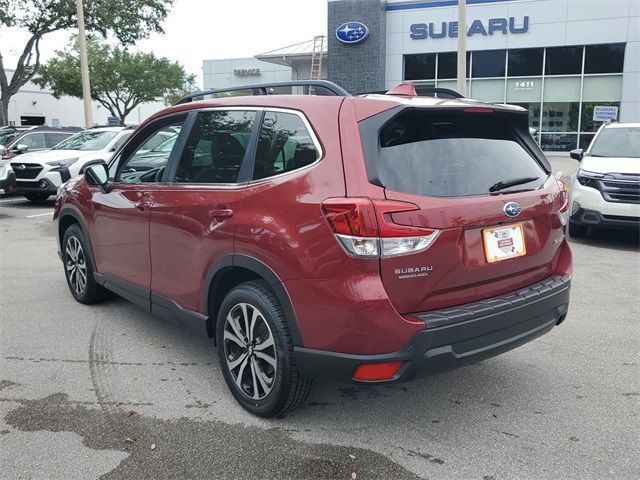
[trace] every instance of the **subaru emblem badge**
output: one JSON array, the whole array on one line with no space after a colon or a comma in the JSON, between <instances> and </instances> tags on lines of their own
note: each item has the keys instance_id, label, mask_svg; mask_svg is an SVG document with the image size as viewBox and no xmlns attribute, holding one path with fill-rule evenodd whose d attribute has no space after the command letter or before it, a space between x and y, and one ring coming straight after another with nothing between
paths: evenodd
<instances>
[{"instance_id":1,"label":"subaru emblem badge","mask_svg":"<svg viewBox=\"0 0 640 480\"><path fill-rule=\"evenodd\" d=\"M26 166L23 164L21 164L17 166L16 169L21 171L26 169Z\"/></svg>"},{"instance_id":2,"label":"subaru emblem badge","mask_svg":"<svg viewBox=\"0 0 640 480\"><path fill-rule=\"evenodd\" d=\"M518 203L514 202L510 202L506 204L505 204L503 208L503 212L509 217L517 217L521 212L521 207Z\"/></svg>"},{"instance_id":3,"label":"subaru emblem badge","mask_svg":"<svg viewBox=\"0 0 640 480\"><path fill-rule=\"evenodd\" d=\"M341 24L336 30L336 37L340 42L348 44L353 44L361 42L367 37L369 30L365 24L358 22L352 21Z\"/></svg>"}]
</instances>

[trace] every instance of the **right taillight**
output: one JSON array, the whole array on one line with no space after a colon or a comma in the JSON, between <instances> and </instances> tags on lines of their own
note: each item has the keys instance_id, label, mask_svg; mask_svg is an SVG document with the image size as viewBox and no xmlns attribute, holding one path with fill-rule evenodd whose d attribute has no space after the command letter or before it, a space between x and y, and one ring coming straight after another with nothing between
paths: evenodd
<instances>
[{"instance_id":1,"label":"right taillight","mask_svg":"<svg viewBox=\"0 0 640 480\"><path fill-rule=\"evenodd\" d=\"M420 209L416 205L404 202L385 200L372 200L368 198L332 198L323 202L322 207L326 219L337 239L349 255L366 258L399 256L418 252L427 249L435 240L439 234L439 230L421 227L394 224L391 218L392 213L411 211Z\"/></svg>"}]
</instances>

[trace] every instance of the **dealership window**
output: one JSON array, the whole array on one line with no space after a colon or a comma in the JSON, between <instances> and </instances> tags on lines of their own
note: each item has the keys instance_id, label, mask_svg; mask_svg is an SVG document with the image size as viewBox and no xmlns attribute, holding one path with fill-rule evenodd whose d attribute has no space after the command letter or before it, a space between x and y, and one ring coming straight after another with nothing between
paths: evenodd
<instances>
[{"instance_id":1,"label":"dealership window","mask_svg":"<svg viewBox=\"0 0 640 480\"><path fill-rule=\"evenodd\" d=\"M507 92L506 101L508 103L540 103L542 91L542 78L538 77L521 77L523 78L511 79L507 79L507 84L506 88Z\"/></svg>"},{"instance_id":2,"label":"dealership window","mask_svg":"<svg viewBox=\"0 0 640 480\"><path fill-rule=\"evenodd\" d=\"M540 128L540 101L533 103L513 103L516 105L520 106L528 111L528 118L529 128L531 128L538 132Z\"/></svg>"},{"instance_id":3,"label":"dealership window","mask_svg":"<svg viewBox=\"0 0 640 480\"><path fill-rule=\"evenodd\" d=\"M491 51L479 51L473 52L472 65L472 77L477 78L504 77L505 75L505 62L506 50L495 50Z\"/></svg>"},{"instance_id":4,"label":"dealership window","mask_svg":"<svg viewBox=\"0 0 640 480\"><path fill-rule=\"evenodd\" d=\"M615 73L623 73L625 44L610 44L608 45L589 45L585 47L585 65L584 74Z\"/></svg>"},{"instance_id":5,"label":"dealership window","mask_svg":"<svg viewBox=\"0 0 640 480\"><path fill-rule=\"evenodd\" d=\"M504 79L486 79L478 80L474 79L471 83L471 87L472 97L477 100L490 103L504 103Z\"/></svg>"},{"instance_id":6,"label":"dealership window","mask_svg":"<svg viewBox=\"0 0 640 480\"><path fill-rule=\"evenodd\" d=\"M435 78L436 64L436 54L417 54L413 55L404 55L404 80L412 80L431 79Z\"/></svg>"},{"instance_id":7,"label":"dealership window","mask_svg":"<svg viewBox=\"0 0 640 480\"><path fill-rule=\"evenodd\" d=\"M437 79L452 79L457 77L457 52L438 53L438 64ZM466 70L466 76L469 77L471 60L471 53L467 51Z\"/></svg>"},{"instance_id":8,"label":"dealership window","mask_svg":"<svg viewBox=\"0 0 640 480\"><path fill-rule=\"evenodd\" d=\"M542 75L544 48L532 48L530 49L517 49L508 51L508 76L513 77Z\"/></svg>"},{"instance_id":9,"label":"dealership window","mask_svg":"<svg viewBox=\"0 0 640 480\"><path fill-rule=\"evenodd\" d=\"M571 46L567 47L555 47L546 49L545 75L562 75L581 74L582 70L583 50L583 46Z\"/></svg>"}]
</instances>

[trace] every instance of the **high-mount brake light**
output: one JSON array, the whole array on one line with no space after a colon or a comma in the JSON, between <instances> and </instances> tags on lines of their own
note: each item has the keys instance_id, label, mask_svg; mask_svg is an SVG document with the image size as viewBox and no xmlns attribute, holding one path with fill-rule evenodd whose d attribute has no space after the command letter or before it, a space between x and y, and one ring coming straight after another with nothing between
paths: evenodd
<instances>
[{"instance_id":1,"label":"high-mount brake light","mask_svg":"<svg viewBox=\"0 0 640 480\"><path fill-rule=\"evenodd\" d=\"M337 239L346 251L351 255L362 258L389 257L414 253L427 249L438 236L440 231L428 228L397 224L393 222L391 215L397 213L418 210L417 206L411 203L388 200L373 200L366 198L331 198L322 203L322 208L326 219Z\"/></svg>"},{"instance_id":2,"label":"high-mount brake light","mask_svg":"<svg viewBox=\"0 0 640 480\"><path fill-rule=\"evenodd\" d=\"M463 112L472 113L493 113L495 109L484 107L468 107L463 109Z\"/></svg>"}]
</instances>

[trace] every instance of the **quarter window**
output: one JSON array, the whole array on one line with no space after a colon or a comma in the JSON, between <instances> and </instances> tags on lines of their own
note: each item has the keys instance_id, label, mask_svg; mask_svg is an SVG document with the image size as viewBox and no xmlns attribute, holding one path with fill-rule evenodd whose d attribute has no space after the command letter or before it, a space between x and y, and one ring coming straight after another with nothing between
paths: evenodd
<instances>
[{"instance_id":1,"label":"quarter window","mask_svg":"<svg viewBox=\"0 0 640 480\"><path fill-rule=\"evenodd\" d=\"M46 149L45 137L43 133L34 133L26 135L19 140L15 145L22 144L27 145L30 150Z\"/></svg>"},{"instance_id":2,"label":"quarter window","mask_svg":"<svg viewBox=\"0 0 640 480\"><path fill-rule=\"evenodd\" d=\"M236 183L249 141L255 117L255 111L210 111L200 112L190 132L177 169L174 182L179 183L218 184L229 184Z\"/></svg>"},{"instance_id":3,"label":"quarter window","mask_svg":"<svg viewBox=\"0 0 640 480\"><path fill-rule=\"evenodd\" d=\"M319 153L308 130L300 116L290 113L266 111L260 132L256 154L253 178L260 179L288 172L308 165L316 161L319 157Z\"/></svg>"}]
</instances>

